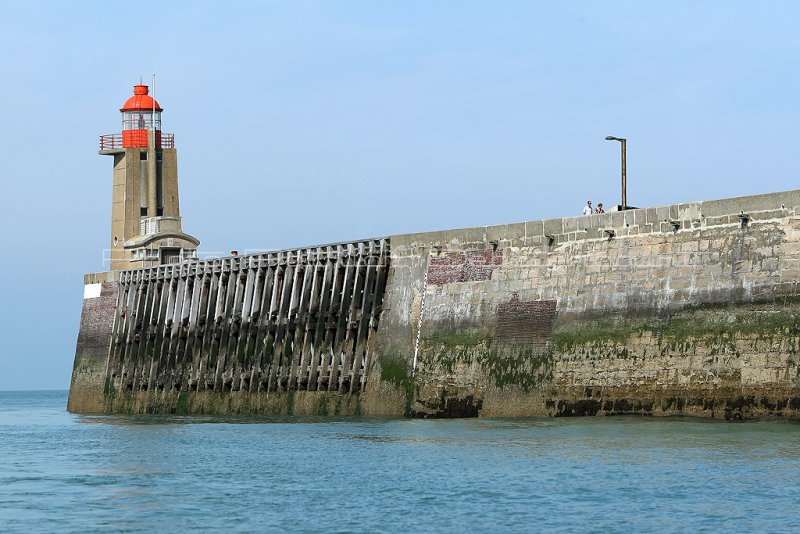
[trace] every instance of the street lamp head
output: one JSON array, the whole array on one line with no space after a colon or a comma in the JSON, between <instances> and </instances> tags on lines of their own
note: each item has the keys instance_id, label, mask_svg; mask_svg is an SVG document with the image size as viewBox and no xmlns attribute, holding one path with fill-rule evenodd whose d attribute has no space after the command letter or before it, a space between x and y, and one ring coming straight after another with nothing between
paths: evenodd
<instances>
[{"instance_id":1,"label":"street lamp head","mask_svg":"<svg viewBox=\"0 0 800 534\"><path fill-rule=\"evenodd\" d=\"M604 139L611 141L625 141L625 139L612 136L608 136Z\"/></svg>"}]
</instances>

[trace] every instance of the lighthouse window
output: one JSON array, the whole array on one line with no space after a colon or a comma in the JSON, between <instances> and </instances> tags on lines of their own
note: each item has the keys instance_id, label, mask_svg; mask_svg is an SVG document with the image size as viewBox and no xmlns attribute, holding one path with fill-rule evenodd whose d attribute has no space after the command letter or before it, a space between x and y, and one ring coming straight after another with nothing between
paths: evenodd
<instances>
[{"instance_id":1,"label":"lighthouse window","mask_svg":"<svg viewBox=\"0 0 800 534\"><path fill-rule=\"evenodd\" d=\"M140 110L136 111L131 111L123 112L122 116L123 120L123 130L135 130L150 129L154 127L153 115L152 111L146 110ZM161 129L161 112L156 111L155 116L155 129Z\"/></svg>"}]
</instances>

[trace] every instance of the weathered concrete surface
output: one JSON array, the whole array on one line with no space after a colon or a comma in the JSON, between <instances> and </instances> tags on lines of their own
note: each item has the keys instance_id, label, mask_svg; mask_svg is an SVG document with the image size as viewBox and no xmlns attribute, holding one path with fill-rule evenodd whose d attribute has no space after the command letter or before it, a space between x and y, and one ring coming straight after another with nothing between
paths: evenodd
<instances>
[{"instance_id":1,"label":"weathered concrete surface","mask_svg":"<svg viewBox=\"0 0 800 534\"><path fill-rule=\"evenodd\" d=\"M110 413L135 414L165 414L236 415L301 415L305 416L324 415L363 415L361 397L356 394L340 394L336 392L294 390L271 392L227 391L219 392L206 390L201 392L171 389L166 391L113 391L105 396L106 403L103 411Z\"/></svg>"},{"instance_id":2,"label":"weathered concrete surface","mask_svg":"<svg viewBox=\"0 0 800 534\"><path fill-rule=\"evenodd\" d=\"M110 272L86 275L84 282L84 298L68 403L69 412L88 413L101 413L106 411L104 388L111 336L117 301L118 286L117 273Z\"/></svg>"},{"instance_id":3,"label":"weathered concrete surface","mask_svg":"<svg viewBox=\"0 0 800 534\"><path fill-rule=\"evenodd\" d=\"M70 410L149 413L351 413L426 417L639 414L665 415L684 414L730 419L772 415L800 416L800 371L797 352L800 345L800 190L773 194L632 210L623 212L392 237L381 304L368 303L357 285L369 283L366 270L333 286L321 267L299 269L290 258L279 271L258 262L235 266L237 287L221 294L213 270L187 276L180 266L161 273L163 286L142 284L144 271L125 271L120 283L130 291L118 302L113 345L99 373L102 328L92 330L94 307L85 308L81 333L97 331L96 342L78 342ZM287 285L278 291L289 300L267 303L262 279L279 274ZM307 320L324 293L335 295L339 306L328 307L329 321ZM322 325L317 344L302 342L308 324ZM329 365L323 383L317 366L325 359ZM147 352L154 332L160 344L157 352ZM316 283L328 284L322 293L308 290ZM416 369L413 362L418 332L420 341ZM339 355L316 359L322 342L324 354ZM208 287L215 297L210 299L199 287Z\"/></svg>"},{"instance_id":4,"label":"weathered concrete surface","mask_svg":"<svg viewBox=\"0 0 800 534\"><path fill-rule=\"evenodd\" d=\"M159 249L164 248L177 248L188 252L195 251L199 243L197 239L183 232L180 214L178 189L177 154L174 148L155 149L151 130L149 148L138 147L99 152L114 157L110 262L110 270L122 270L157 265Z\"/></svg>"},{"instance_id":5,"label":"weathered concrete surface","mask_svg":"<svg viewBox=\"0 0 800 534\"><path fill-rule=\"evenodd\" d=\"M686 414L732 419L766 415L799 416L800 400L798 282L800 278L800 191L677 205L615 213L392 237L392 269L379 332L375 376L387 373L386 380L406 392L409 413L422 417L465 416L586 415L635 413L659 415ZM412 355L424 295L425 307L417 374L411 379Z\"/></svg>"}]
</instances>

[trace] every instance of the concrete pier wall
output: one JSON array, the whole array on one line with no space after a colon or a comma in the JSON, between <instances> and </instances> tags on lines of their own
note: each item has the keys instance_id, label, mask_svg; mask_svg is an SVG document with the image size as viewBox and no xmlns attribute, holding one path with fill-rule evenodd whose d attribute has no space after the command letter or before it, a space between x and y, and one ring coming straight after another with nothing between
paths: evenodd
<instances>
[{"instance_id":1,"label":"concrete pier wall","mask_svg":"<svg viewBox=\"0 0 800 534\"><path fill-rule=\"evenodd\" d=\"M410 389L409 413L423 417L474 416L555 416L635 413L660 415L687 414L733 419L771 414L797 416L800 411L800 370L797 351L800 346L800 297L800 190L782 193L524 223L392 237L392 267L380 329L377 363L393 369L409 363L419 329L420 346L415 376L396 379Z\"/></svg>"},{"instance_id":2,"label":"concrete pier wall","mask_svg":"<svg viewBox=\"0 0 800 534\"><path fill-rule=\"evenodd\" d=\"M85 302L70 401L72 411L214 413L350 413L428 417L637 414L687 414L730 419L769 415L800 415L800 289L800 190L780 193L495 226L405 235L347 244L123 272L101 287L101 301Z\"/></svg>"},{"instance_id":3,"label":"concrete pier wall","mask_svg":"<svg viewBox=\"0 0 800 534\"><path fill-rule=\"evenodd\" d=\"M96 413L105 411L105 378L115 314L117 308L118 282L118 272L87 274L84 278L84 294L80 327L77 343L70 390L68 400L68 411L80 413Z\"/></svg>"}]
</instances>

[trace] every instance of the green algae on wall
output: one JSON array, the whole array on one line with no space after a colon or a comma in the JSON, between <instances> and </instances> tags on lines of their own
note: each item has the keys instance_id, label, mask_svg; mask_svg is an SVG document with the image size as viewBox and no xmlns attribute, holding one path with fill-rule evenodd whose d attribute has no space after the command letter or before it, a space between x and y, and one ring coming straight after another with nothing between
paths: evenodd
<instances>
[{"instance_id":1,"label":"green algae on wall","mask_svg":"<svg viewBox=\"0 0 800 534\"><path fill-rule=\"evenodd\" d=\"M648 335L653 337L658 350L662 353L673 352L684 353L694 349L695 344L708 349L712 355L719 353L731 353L737 350L736 341L745 339L753 343L783 341L787 352L795 355L800 347L800 315L792 298L779 304L761 305L737 305L734 309L724 305L708 305L664 316L639 319L625 317L616 319L583 321L557 325L553 332L552 343L555 351L564 355L580 349L603 355L626 358L636 347L629 344L630 340Z\"/></svg>"},{"instance_id":2,"label":"green algae on wall","mask_svg":"<svg viewBox=\"0 0 800 534\"><path fill-rule=\"evenodd\" d=\"M129 391L109 393L106 397L106 408L109 413L180 415L198 414L203 415L283 416L300 415L361 415L361 410L359 395L341 395L336 392L318 391L313 392L292 390L280 392L216 392L207 390L198 392L171 390L169 391Z\"/></svg>"},{"instance_id":3,"label":"green algae on wall","mask_svg":"<svg viewBox=\"0 0 800 534\"><path fill-rule=\"evenodd\" d=\"M380 376L380 380L387 383L404 392L405 401L404 412L405 416L410 416L412 411L412 406L417 390L417 386L415 378L409 374L407 367L403 360L398 357L390 357L384 356L379 359L379 364L381 368Z\"/></svg>"},{"instance_id":4,"label":"green algae on wall","mask_svg":"<svg viewBox=\"0 0 800 534\"><path fill-rule=\"evenodd\" d=\"M516 387L528 392L537 387L552 381L553 373L553 356L548 346L543 348L531 345L498 340L487 334L479 331L446 331L440 330L422 339L424 348L421 352L420 367L430 372L452 376L459 367L469 367L476 365L489 382L499 389L510 387Z\"/></svg>"}]
</instances>

